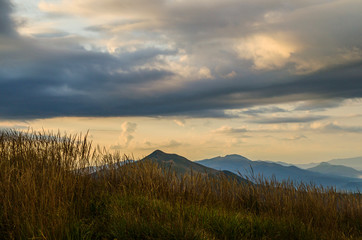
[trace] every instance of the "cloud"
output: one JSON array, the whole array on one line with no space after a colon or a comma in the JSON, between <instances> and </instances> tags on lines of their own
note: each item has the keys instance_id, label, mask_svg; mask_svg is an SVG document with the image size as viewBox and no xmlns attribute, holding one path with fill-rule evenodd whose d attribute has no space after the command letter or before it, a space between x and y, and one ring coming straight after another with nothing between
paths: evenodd
<instances>
[{"instance_id":1,"label":"cloud","mask_svg":"<svg viewBox=\"0 0 362 240\"><path fill-rule=\"evenodd\" d=\"M248 59L253 61L253 67L258 70L266 70L277 69L283 67L289 60L291 56L298 48L292 44L294 43L289 43L285 40L271 37L266 35L254 35L241 40L241 43L236 46L240 58Z\"/></svg>"},{"instance_id":2,"label":"cloud","mask_svg":"<svg viewBox=\"0 0 362 240\"><path fill-rule=\"evenodd\" d=\"M124 122L122 125L122 129L121 138L125 143L126 148L129 144L134 138L134 136L132 134L136 131L137 125L136 123L128 122Z\"/></svg>"},{"instance_id":3,"label":"cloud","mask_svg":"<svg viewBox=\"0 0 362 240\"><path fill-rule=\"evenodd\" d=\"M250 115L252 116L256 116L260 114L273 113L280 113L289 112L286 110L278 107L272 106L274 107L262 107L249 109L241 111L242 114Z\"/></svg>"},{"instance_id":4,"label":"cloud","mask_svg":"<svg viewBox=\"0 0 362 240\"><path fill-rule=\"evenodd\" d=\"M0 130L11 130L9 129L14 130L12 129L20 130L24 130L29 129L29 126L23 125L18 125L14 124L10 125L5 125L1 124L0 126Z\"/></svg>"},{"instance_id":5,"label":"cloud","mask_svg":"<svg viewBox=\"0 0 362 240\"><path fill-rule=\"evenodd\" d=\"M294 110L301 111L323 111L329 108L335 108L340 106L343 104L343 100L341 99L319 99L321 100L307 101L306 101L298 105Z\"/></svg>"},{"instance_id":6,"label":"cloud","mask_svg":"<svg viewBox=\"0 0 362 240\"><path fill-rule=\"evenodd\" d=\"M2 35L13 35L15 34L14 27L15 29L15 24L13 20L10 15L13 9L13 5L11 4L10 0L0 0L0 37L1 39Z\"/></svg>"},{"instance_id":7,"label":"cloud","mask_svg":"<svg viewBox=\"0 0 362 240\"><path fill-rule=\"evenodd\" d=\"M184 119L175 119L174 121L178 126L183 127L185 126L186 122Z\"/></svg>"},{"instance_id":8,"label":"cloud","mask_svg":"<svg viewBox=\"0 0 362 240\"><path fill-rule=\"evenodd\" d=\"M287 138L283 138L282 140L289 141L296 141L304 139L308 139L305 135L301 134L299 135L295 135Z\"/></svg>"},{"instance_id":9,"label":"cloud","mask_svg":"<svg viewBox=\"0 0 362 240\"><path fill-rule=\"evenodd\" d=\"M202 67L199 71L199 73L200 77L204 79L213 78L213 76L211 74L210 68L209 70L207 67Z\"/></svg>"},{"instance_id":10,"label":"cloud","mask_svg":"<svg viewBox=\"0 0 362 240\"><path fill-rule=\"evenodd\" d=\"M118 150L126 148L128 148L129 145L134 138L133 132L134 134L138 125L135 123L130 122L126 121L127 122L122 123L121 127L122 131L121 130L120 140L121 142L116 145L111 146L110 150L111 149L114 150Z\"/></svg>"},{"instance_id":11,"label":"cloud","mask_svg":"<svg viewBox=\"0 0 362 240\"><path fill-rule=\"evenodd\" d=\"M248 121L252 123L265 124L271 124L290 123L302 123L313 122L319 120L325 119L328 117L324 116L303 116L299 117L267 117L251 120Z\"/></svg>"},{"instance_id":12,"label":"cloud","mask_svg":"<svg viewBox=\"0 0 362 240\"><path fill-rule=\"evenodd\" d=\"M228 134L232 135L237 134L243 134L243 135L247 132L249 131L247 129L243 127L239 128L235 128L228 126L223 126L213 131L213 133L224 134Z\"/></svg>"},{"instance_id":13,"label":"cloud","mask_svg":"<svg viewBox=\"0 0 362 240\"><path fill-rule=\"evenodd\" d=\"M137 124L136 123L128 122L124 122L122 125L122 133L126 134L130 134L134 133L137 127Z\"/></svg>"},{"instance_id":14,"label":"cloud","mask_svg":"<svg viewBox=\"0 0 362 240\"><path fill-rule=\"evenodd\" d=\"M158 149L171 149L178 148L182 146L187 146L189 145L172 139L171 140L163 142L156 143L147 141L143 143L143 147L137 147L137 150L141 150L143 151L147 150L148 151L152 151Z\"/></svg>"},{"instance_id":15,"label":"cloud","mask_svg":"<svg viewBox=\"0 0 362 240\"><path fill-rule=\"evenodd\" d=\"M357 133L361 133L362 131L362 126L344 126L340 125L337 123L319 123L321 124L316 123L310 125L310 129L314 130L318 130L328 132L338 132Z\"/></svg>"},{"instance_id":16,"label":"cloud","mask_svg":"<svg viewBox=\"0 0 362 240\"><path fill-rule=\"evenodd\" d=\"M170 140L169 143L168 143L159 147L163 148L174 148L179 147L183 145L182 143L175 140Z\"/></svg>"},{"instance_id":17,"label":"cloud","mask_svg":"<svg viewBox=\"0 0 362 240\"><path fill-rule=\"evenodd\" d=\"M54 35L50 38L43 38L50 32L39 32L33 36L16 35L17 26L11 16L12 8L8 0L0 0L0 65L0 110L2 119L30 119L63 116L156 116L222 118L237 118L241 116L227 111L234 109L245 109L245 114L251 115L254 108L267 104L301 101L324 102L362 97L362 84L360 77L362 73L361 17L359 13L362 3L357 0L327 1L305 1L299 0L286 4L278 0L246 1L229 0L193 1L172 1L156 0L151 3L145 0L127 1L108 0L102 3L94 0L65 0L54 2L40 1L39 8L46 13L43 22L50 21L49 15L58 21L75 21L68 33L64 28L61 35ZM253 114L273 113L272 109L260 109ZM273 119L281 121L299 121L296 119ZM71 16L79 16L80 21Z\"/></svg>"},{"instance_id":18,"label":"cloud","mask_svg":"<svg viewBox=\"0 0 362 240\"><path fill-rule=\"evenodd\" d=\"M118 108L116 102L126 101L128 106L138 90L145 96L152 93L143 92L141 87L137 90L137 86L154 82L173 75L173 73L161 70L149 68L138 69L144 62L168 52L158 51L154 49L143 49L133 53L125 53L119 56L115 56L104 53L86 51L82 49L73 49L55 48L51 46L41 47L34 43L15 39L7 44L9 49L19 49L13 52L0 51L0 55L8 60L1 62L4 67L0 71L0 98L2 103L0 109L4 118L42 118L60 116L94 116L119 115L112 112Z\"/></svg>"}]
</instances>

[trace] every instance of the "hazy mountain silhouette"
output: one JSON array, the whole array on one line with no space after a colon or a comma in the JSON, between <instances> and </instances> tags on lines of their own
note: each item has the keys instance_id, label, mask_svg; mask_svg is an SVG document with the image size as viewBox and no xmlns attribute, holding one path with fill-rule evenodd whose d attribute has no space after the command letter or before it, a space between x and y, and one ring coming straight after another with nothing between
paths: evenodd
<instances>
[{"instance_id":1,"label":"hazy mountain silhouette","mask_svg":"<svg viewBox=\"0 0 362 240\"><path fill-rule=\"evenodd\" d=\"M215 176L222 174L226 175L226 176L231 178L236 179L241 182L246 182L248 181L234 173L225 169L226 170L217 170L189 160L187 158L180 156L176 154L169 154L164 152L160 150L157 150L152 153L141 160L141 161L145 161L150 160L155 162L165 167L170 167L179 174L192 173L190 172L197 173L206 174L210 176L214 175Z\"/></svg>"},{"instance_id":2,"label":"hazy mountain silhouette","mask_svg":"<svg viewBox=\"0 0 362 240\"><path fill-rule=\"evenodd\" d=\"M362 157L355 157L353 158L334 159L326 162L332 165L342 165L348 167L356 169L354 170L362 171ZM293 164L282 162L281 161L282 164L287 165L294 165L300 168L305 169L310 169L310 168L318 166L320 163L314 162L302 164Z\"/></svg>"},{"instance_id":3,"label":"hazy mountain silhouette","mask_svg":"<svg viewBox=\"0 0 362 240\"><path fill-rule=\"evenodd\" d=\"M277 163L262 161L253 161L239 155L234 154L232 155L228 155L224 157L218 157L197 161L197 163L219 170L228 170L235 173L240 173L243 175L253 175L256 177L260 175L266 178L275 177L279 181L287 180L289 179L296 182L313 183L317 185L330 186L334 186L339 189L354 190L357 188L362 189L362 179L325 174L320 173L298 168L295 166L284 166Z\"/></svg>"},{"instance_id":4,"label":"hazy mountain silhouette","mask_svg":"<svg viewBox=\"0 0 362 240\"><path fill-rule=\"evenodd\" d=\"M297 166L299 168L303 169L307 169L318 166L320 163L312 162L311 163L295 164L288 164L290 165Z\"/></svg>"},{"instance_id":5,"label":"hazy mountain silhouette","mask_svg":"<svg viewBox=\"0 0 362 240\"><path fill-rule=\"evenodd\" d=\"M317 166L307 169L307 170L324 174L340 176L345 177L357 178L361 178L362 176L362 171L359 171L353 168L341 165L333 165L327 162L322 162Z\"/></svg>"},{"instance_id":6,"label":"hazy mountain silhouette","mask_svg":"<svg viewBox=\"0 0 362 240\"><path fill-rule=\"evenodd\" d=\"M349 158L339 159L334 159L327 162L334 165L342 165L353 168L359 171L362 171L362 156L360 157Z\"/></svg>"}]
</instances>

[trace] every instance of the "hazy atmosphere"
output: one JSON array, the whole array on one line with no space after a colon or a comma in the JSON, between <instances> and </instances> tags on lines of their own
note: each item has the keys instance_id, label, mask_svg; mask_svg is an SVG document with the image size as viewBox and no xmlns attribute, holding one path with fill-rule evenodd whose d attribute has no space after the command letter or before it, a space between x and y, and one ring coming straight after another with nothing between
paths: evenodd
<instances>
[{"instance_id":1,"label":"hazy atmosphere","mask_svg":"<svg viewBox=\"0 0 362 240\"><path fill-rule=\"evenodd\" d=\"M70 133L87 132L94 143L140 158L157 149L178 154L194 160L236 153L254 160L258 159L296 163L318 162L332 159L362 156L362 0L296 0L292 1L270 0L203 0L199 1L183 0L0 0L0 129L19 129L50 130Z\"/></svg>"}]
</instances>

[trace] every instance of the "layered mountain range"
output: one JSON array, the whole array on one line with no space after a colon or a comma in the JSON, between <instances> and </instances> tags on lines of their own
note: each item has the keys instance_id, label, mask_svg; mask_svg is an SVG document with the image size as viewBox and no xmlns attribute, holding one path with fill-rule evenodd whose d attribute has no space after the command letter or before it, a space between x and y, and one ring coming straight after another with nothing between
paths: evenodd
<instances>
[{"instance_id":1,"label":"layered mountain range","mask_svg":"<svg viewBox=\"0 0 362 240\"><path fill-rule=\"evenodd\" d=\"M253 178L257 177L270 178L274 178L279 181L283 181L290 180L298 183L302 182L307 183L311 183L316 185L320 185L324 187L335 187L340 190L350 190L355 191L362 188L362 172L350 167L342 165L333 165L330 163L320 163L309 168L305 169L286 163L281 162L259 161L253 161L240 155L232 154L234 155L227 155L223 157L217 157L198 161L196 162L215 169L222 170L228 170L235 173Z\"/></svg>"},{"instance_id":2,"label":"layered mountain range","mask_svg":"<svg viewBox=\"0 0 362 240\"><path fill-rule=\"evenodd\" d=\"M240 182L249 182L248 178L252 181L258 178L273 179L280 181L292 181L297 184L300 183L312 184L317 186L332 187L338 190L342 190L358 192L362 189L362 171L353 168L349 166L331 164L331 162L339 163L343 160L334 160L317 164L313 164L308 169L303 165L305 169L291 164L282 162L260 161L253 161L241 155L234 154L196 161L192 161L179 155L166 153L160 150L156 150L149 155L138 161L133 161L134 164L144 161L151 161L156 163L165 168L168 168L180 175L185 174L201 174L207 176L218 176L222 175L231 179L235 179ZM100 170L108 169L103 165L102 167L93 167L91 171L95 174ZM351 163L358 167L358 157L346 163Z\"/></svg>"},{"instance_id":3,"label":"layered mountain range","mask_svg":"<svg viewBox=\"0 0 362 240\"><path fill-rule=\"evenodd\" d=\"M196 173L210 176L214 176L223 175L229 178L234 179L240 182L248 182L239 175L232 172L226 169L218 170L201 164L196 162L191 161L184 157L180 156L176 154L169 154L164 152L160 150L157 150L152 153L139 161L146 161L150 160L158 164L163 167L170 168L180 174L190 173L188 174Z\"/></svg>"}]
</instances>

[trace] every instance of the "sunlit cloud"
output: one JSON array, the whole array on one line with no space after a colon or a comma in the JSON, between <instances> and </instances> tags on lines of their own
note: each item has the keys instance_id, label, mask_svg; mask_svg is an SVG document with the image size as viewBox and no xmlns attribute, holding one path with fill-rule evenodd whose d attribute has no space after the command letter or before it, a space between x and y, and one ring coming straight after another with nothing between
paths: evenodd
<instances>
[{"instance_id":1,"label":"sunlit cloud","mask_svg":"<svg viewBox=\"0 0 362 240\"><path fill-rule=\"evenodd\" d=\"M291 55L297 50L297 46L292 43L288 43L283 36L275 38L265 35L259 34L261 35L255 35L242 40L236 47L239 57L253 61L253 67L257 70L270 70L280 68L285 66L290 60Z\"/></svg>"},{"instance_id":2,"label":"sunlit cloud","mask_svg":"<svg viewBox=\"0 0 362 240\"><path fill-rule=\"evenodd\" d=\"M182 119L175 119L174 121L177 125L181 127L185 127L186 121Z\"/></svg>"},{"instance_id":3,"label":"sunlit cloud","mask_svg":"<svg viewBox=\"0 0 362 240\"><path fill-rule=\"evenodd\" d=\"M121 128L122 130L119 138L120 140L120 141L117 145L113 145L111 148L111 149L118 150L127 148L130 144L134 138L134 134L136 130L138 124L130 122L125 121L127 122L122 123Z\"/></svg>"},{"instance_id":4,"label":"sunlit cloud","mask_svg":"<svg viewBox=\"0 0 362 240\"><path fill-rule=\"evenodd\" d=\"M244 134L249 131L248 130L247 128L243 127L234 128L229 126L223 126L217 129L212 131L213 133L224 134Z\"/></svg>"}]
</instances>

